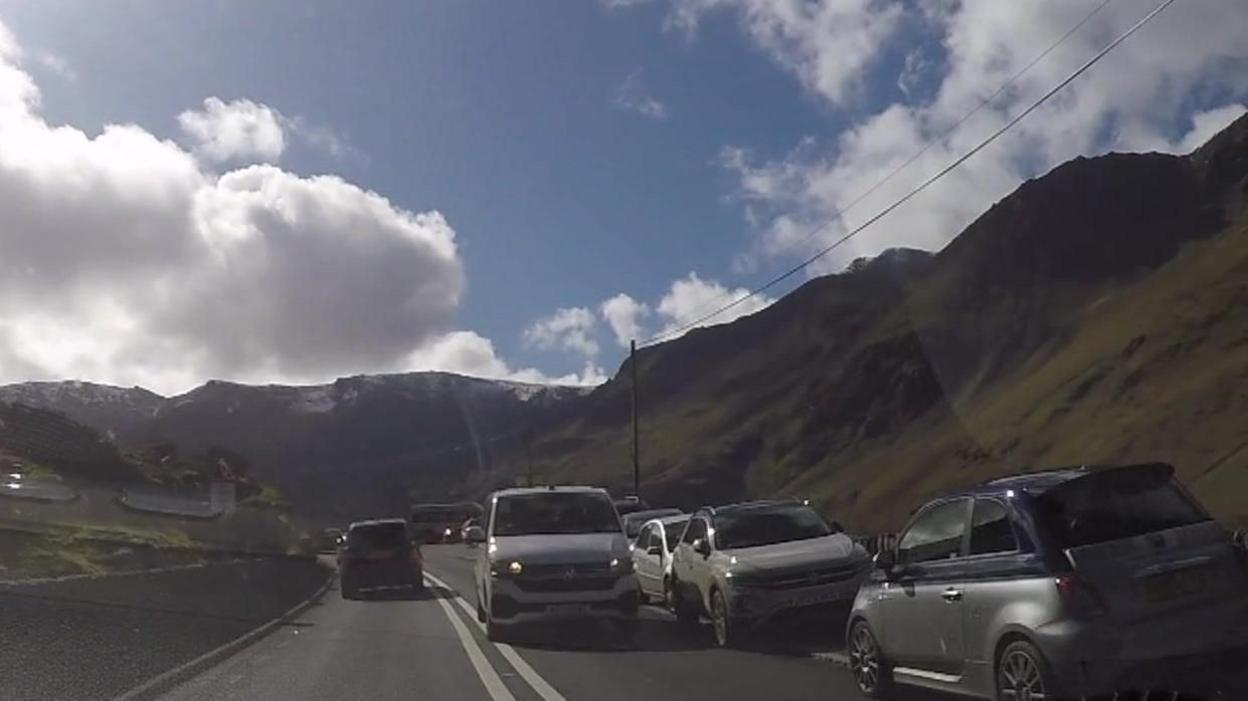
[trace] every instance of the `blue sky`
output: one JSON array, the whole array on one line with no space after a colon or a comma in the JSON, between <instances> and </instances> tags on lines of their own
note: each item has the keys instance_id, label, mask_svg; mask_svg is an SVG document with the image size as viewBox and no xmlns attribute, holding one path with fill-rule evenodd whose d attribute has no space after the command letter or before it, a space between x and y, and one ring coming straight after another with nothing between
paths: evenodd
<instances>
[{"instance_id":1,"label":"blue sky","mask_svg":"<svg viewBox=\"0 0 1248 701\"><path fill-rule=\"evenodd\" d=\"M789 0L656 0L615 7L599 2L317 2L91 3L0 1L0 20L23 49L17 64L39 87L38 115L49 125L72 125L92 137L107 124L128 124L192 150L177 115L200 107L205 99L249 100L282 115L287 147L269 161L296 177L328 173L387 198L396 210L441 213L453 231L464 282L449 309L407 339L417 349L456 329L490 340L499 363L486 367L439 357L428 363L480 374L554 378L589 366L611 374L623 355L600 304L623 292L645 308L632 317L648 334L686 318L717 292L756 284L824 241L802 237L969 105L1094 6L1090 3L1031 4L1001 13L925 9L931 3L829 2L826 14L802 15ZM1172 48L1173 75L1135 79L1132 89L1100 96L1091 84L1049 119L949 185L957 206L916 203L912 217L833 258L815 273L832 272L855 254L872 254L889 245L940 246L978 212L1022 180L1074 155L1124 147L1175 150L1206 120L1206 133L1240 112L1246 85L1222 59L1244 55L1244 45L1230 27L1204 47ZM218 358L193 366L151 369L127 364L37 366L24 356L31 375L78 373L115 382L142 381L171 390L213 374L310 381L353 371L404 369L396 357L287 363L280 350L260 349L236 363ZM931 171L1149 8L1120 0L1005 98L913 167L914 178ZM1151 41L1181 44L1185 23L1244 11L1227 2L1157 28ZM971 50L955 38L1000 31L1000 45ZM890 186L859 206L864 217L899 192ZM1002 30L1025 20L1033 30L1027 42L1011 41ZM242 158L202 165L217 174L248 165ZM588 313L562 324L548 324L561 309ZM864 33L879 39L869 50L853 48Z\"/></svg>"}]
</instances>

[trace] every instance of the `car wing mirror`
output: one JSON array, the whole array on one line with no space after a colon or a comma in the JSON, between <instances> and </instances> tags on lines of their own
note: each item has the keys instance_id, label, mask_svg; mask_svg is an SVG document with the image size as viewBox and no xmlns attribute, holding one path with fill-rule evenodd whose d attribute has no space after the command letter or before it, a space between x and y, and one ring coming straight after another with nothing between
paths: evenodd
<instances>
[{"instance_id":1,"label":"car wing mirror","mask_svg":"<svg viewBox=\"0 0 1248 701\"><path fill-rule=\"evenodd\" d=\"M877 545L877 551L874 557L874 563L876 568L881 571L887 576L891 576L898 566L895 536L889 535L884 535L879 538Z\"/></svg>"},{"instance_id":2,"label":"car wing mirror","mask_svg":"<svg viewBox=\"0 0 1248 701\"><path fill-rule=\"evenodd\" d=\"M478 526L472 526L467 528L464 534L464 538L466 542L476 544L484 542L485 538L483 529Z\"/></svg>"},{"instance_id":3,"label":"car wing mirror","mask_svg":"<svg viewBox=\"0 0 1248 701\"><path fill-rule=\"evenodd\" d=\"M709 557L711 551L709 542L704 538L696 538L692 544L692 549L704 557Z\"/></svg>"}]
</instances>

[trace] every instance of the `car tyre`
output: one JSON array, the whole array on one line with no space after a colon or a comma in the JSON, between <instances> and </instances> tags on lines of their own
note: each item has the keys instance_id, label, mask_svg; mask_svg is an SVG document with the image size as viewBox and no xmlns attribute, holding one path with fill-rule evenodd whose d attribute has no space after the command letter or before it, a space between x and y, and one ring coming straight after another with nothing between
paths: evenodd
<instances>
[{"instance_id":1,"label":"car tyre","mask_svg":"<svg viewBox=\"0 0 1248 701\"><path fill-rule=\"evenodd\" d=\"M872 699L884 699L892 688L891 670L883 655L876 639L868 624L860 620L852 626L847 643L851 672L862 696Z\"/></svg>"},{"instance_id":2,"label":"car tyre","mask_svg":"<svg viewBox=\"0 0 1248 701\"><path fill-rule=\"evenodd\" d=\"M691 604L686 601L686 597L681 592L681 586L678 580L673 580L670 586L671 590L672 611L678 622L688 627L696 626L699 622L700 617L698 612Z\"/></svg>"},{"instance_id":3,"label":"car tyre","mask_svg":"<svg viewBox=\"0 0 1248 701\"><path fill-rule=\"evenodd\" d=\"M487 617L486 626L486 636L489 641L498 643L507 641L507 629L502 625Z\"/></svg>"},{"instance_id":4,"label":"car tyre","mask_svg":"<svg viewBox=\"0 0 1248 701\"><path fill-rule=\"evenodd\" d=\"M729 648L738 647L741 642L741 635L739 629L739 622L733 619L729 612L725 599L721 591L717 589L711 592L711 617L717 645L722 648Z\"/></svg>"},{"instance_id":5,"label":"car tyre","mask_svg":"<svg viewBox=\"0 0 1248 701\"><path fill-rule=\"evenodd\" d=\"M1056 679L1044 656L1034 644L1025 640L1016 640L1005 647L998 656L995 666L995 674L996 698L1000 701L1019 699L1058 699Z\"/></svg>"}]
</instances>

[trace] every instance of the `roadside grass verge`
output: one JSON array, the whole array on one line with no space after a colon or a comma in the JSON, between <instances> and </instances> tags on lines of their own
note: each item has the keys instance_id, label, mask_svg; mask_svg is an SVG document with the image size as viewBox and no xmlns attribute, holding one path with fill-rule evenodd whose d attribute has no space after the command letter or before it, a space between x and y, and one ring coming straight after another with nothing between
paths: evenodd
<instances>
[{"instance_id":1,"label":"roadside grass verge","mask_svg":"<svg viewBox=\"0 0 1248 701\"><path fill-rule=\"evenodd\" d=\"M147 529L119 526L54 526L44 533L13 531L0 531L0 579L21 579L75 575L95 575L161 566L198 563L207 560L208 553L185 533L175 529Z\"/></svg>"}]
</instances>

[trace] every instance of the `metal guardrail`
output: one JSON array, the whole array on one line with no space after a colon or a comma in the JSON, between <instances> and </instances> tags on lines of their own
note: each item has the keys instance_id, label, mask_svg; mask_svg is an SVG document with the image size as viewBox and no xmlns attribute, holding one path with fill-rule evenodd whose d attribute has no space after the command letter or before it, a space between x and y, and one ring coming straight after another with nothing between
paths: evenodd
<instances>
[{"instance_id":1,"label":"metal guardrail","mask_svg":"<svg viewBox=\"0 0 1248 701\"><path fill-rule=\"evenodd\" d=\"M223 515L223 510L214 506L207 497L184 496L154 493L128 489L121 489L117 501L128 509L164 515L201 519L212 519Z\"/></svg>"}]
</instances>

